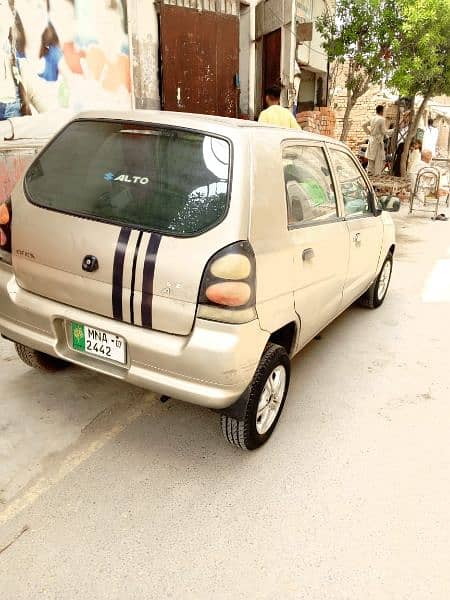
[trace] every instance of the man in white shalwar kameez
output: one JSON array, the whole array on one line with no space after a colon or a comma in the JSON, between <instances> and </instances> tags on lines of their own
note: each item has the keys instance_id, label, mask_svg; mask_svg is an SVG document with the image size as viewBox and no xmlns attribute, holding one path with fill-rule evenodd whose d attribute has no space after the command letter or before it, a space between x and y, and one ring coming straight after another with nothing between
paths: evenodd
<instances>
[{"instance_id":1,"label":"man in white shalwar kameez","mask_svg":"<svg viewBox=\"0 0 450 600\"><path fill-rule=\"evenodd\" d=\"M384 111L384 106L380 105L376 107L376 115L369 121L365 123L363 127L369 138L366 156L368 160L368 174L376 176L381 175L385 167L385 160L384 139L385 135L391 137L393 130L387 130L385 119L383 115Z\"/></svg>"},{"instance_id":2,"label":"man in white shalwar kameez","mask_svg":"<svg viewBox=\"0 0 450 600\"><path fill-rule=\"evenodd\" d=\"M433 158L436 156L436 147L438 139L439 132L438 128L433 126L433 119L429 118L428 120L428 124L424 131L422 146L423 150L430 150Z\"/></svg>"}]
</instances>

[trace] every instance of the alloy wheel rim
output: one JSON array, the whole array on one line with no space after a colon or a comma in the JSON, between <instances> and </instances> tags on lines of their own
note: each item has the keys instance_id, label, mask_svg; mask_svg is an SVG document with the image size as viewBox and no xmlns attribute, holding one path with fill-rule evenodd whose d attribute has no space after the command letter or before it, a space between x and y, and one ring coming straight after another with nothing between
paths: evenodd
<instances>
[{"instance_id":1,"label":"alloy wheel rim","mask_svg":"<svg viewBox=\"0 0 450 600\"><path fill-rule=\"evenodd\" d=\"M280 410L283 399L286 386L286 370L281 364L272 371L267 379L259 400L256 417L256 427L258 434L263 435L271 428Z\"/></svg>"},{"instance_id":2,"label":"alloy wheel rim","mask_svg":"<svg viewBox=\"0 0 450 600\"><path fill-rule=\"evenodd\" d=\"M392 266L390 261L387 261L384 266L380 276L377 293L378 299L381 301L384 297L387 291L388 286L390 278Z\"/></svg>"}]
</instances>

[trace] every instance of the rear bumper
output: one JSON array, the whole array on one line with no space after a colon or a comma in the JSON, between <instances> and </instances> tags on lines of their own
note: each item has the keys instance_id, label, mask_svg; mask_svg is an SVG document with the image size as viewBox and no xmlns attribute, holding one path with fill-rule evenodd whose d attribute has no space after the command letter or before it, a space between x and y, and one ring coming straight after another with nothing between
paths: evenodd
<instances>
[{"instance_id":1,"label":"rear bumper","mask_svg":"<svg viewBox=\"0 0 450 600\"><path fill-rule=\"evenodd\" d=\"M268 338L268 333L261 329L257 320L243 325L233 325L197 319L190 336L180 336L149 330L103 317L46 299L26 291L17 285L12 268L0 262L0 333L12 340L48 354L174 398L215 409L225 408L234 403L250 383ZM80 322L121 336L127 340L127 364L122 366L74 351L69 341L68 326L69 321Z\"/></svg>"}]
</instances>

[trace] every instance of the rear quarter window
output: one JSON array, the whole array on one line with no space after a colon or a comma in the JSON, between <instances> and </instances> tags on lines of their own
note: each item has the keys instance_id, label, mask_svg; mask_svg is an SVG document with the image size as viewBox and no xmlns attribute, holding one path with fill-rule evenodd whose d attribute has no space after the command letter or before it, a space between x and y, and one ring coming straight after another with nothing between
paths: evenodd
<instances>
[{"instance_id":1,"label":"rear quarter window","mask_svg":"<svg viewBox=\"0 0 450 600\"><path fill-rule=\"evenodd\" d=\"M215 226L225 218L228 208L230 191L231 143L227 140L204 133L125 122L84 120L71 123L44 151L30 167L25 178L25 189L31 202L44 208L175 236L190 236L197 235Z\"/></svg>"}]
</instances>

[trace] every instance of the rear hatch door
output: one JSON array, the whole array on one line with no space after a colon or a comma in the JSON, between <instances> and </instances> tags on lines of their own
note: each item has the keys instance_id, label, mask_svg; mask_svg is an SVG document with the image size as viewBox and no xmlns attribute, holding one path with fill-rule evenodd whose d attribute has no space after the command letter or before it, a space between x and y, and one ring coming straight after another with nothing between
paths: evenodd
<instances>
[{"instance_id":1,"label":"rear hatch door","mask_svg":"<svg viewBox=\"0 0 450 600\"><path fill-rule=\"evenodd\" d=\"M213 253L231 241L224 222L229 208L230 188L231 143L223 138L189 130L120 121L81 119L73 122L44 149L25 175L24 190L16 189L13 198L13 237L14 267L19 285L32 292L91 312L149 328L184 335L190 332L194 321L199 287L205 264Z\"/></svg>"}]
</instances>

